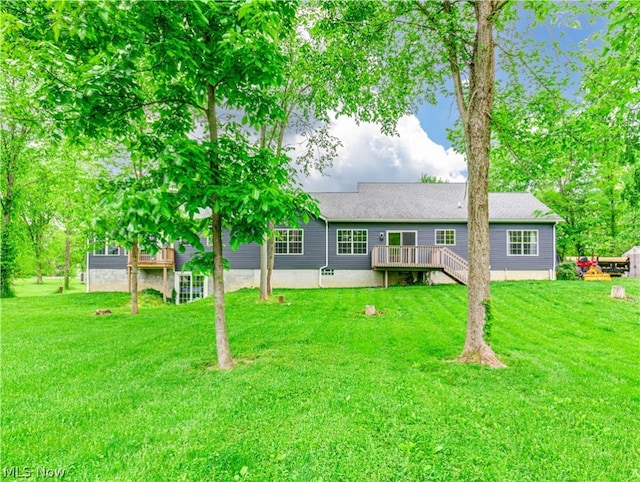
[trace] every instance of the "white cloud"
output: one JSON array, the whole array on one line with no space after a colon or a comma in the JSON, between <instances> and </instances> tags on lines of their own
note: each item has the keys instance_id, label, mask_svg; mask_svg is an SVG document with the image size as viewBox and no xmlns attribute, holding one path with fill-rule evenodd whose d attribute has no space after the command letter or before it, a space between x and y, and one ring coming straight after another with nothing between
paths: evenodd
<instances>
[{"instance_id":1,"label":"white cloud","mask_svg":"<svg viewBox=\"0 0 640 482\"><path fill-rule=\"evenodd\" d=\"M467 168L463 155L439 145L430 139L415 116L407 116L400 119L397 128L397 136L388 136L381 133L377 125L369 123L358 124L350 118L340 117L331 123L331 134L339 138L343 145L340 149L331 169L327 169L324 176L318 172L312 172L309 177L300 179L306 190L311 192L334 191L355 191L357 182L419 182L423 173L450 181L465 181Z\"/></svg>"}]
</instances>

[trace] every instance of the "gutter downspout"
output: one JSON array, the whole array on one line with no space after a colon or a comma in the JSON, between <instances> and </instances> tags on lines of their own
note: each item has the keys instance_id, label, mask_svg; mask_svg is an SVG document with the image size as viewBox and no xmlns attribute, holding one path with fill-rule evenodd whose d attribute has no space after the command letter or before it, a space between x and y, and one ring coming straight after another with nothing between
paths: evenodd
<instances>
[{"instance_id":1,"label":"gutter downspout","mask_svg":"<svg viewBox=\"0 0 640 482\"><path fill-rule=\"evenodd\" d=\"M319 268L318 277L318 284L320 288L325 288L322 283L322 271L329 266L329 262L328 235L329 237L328 230L328 220L322 217L320 217L325 223L325 265Z\"/></svg>"},{"instance_id":2,"label":"gutter downspout","mask_svg":"<svg viewBox=\"0 0 640 482\"><path fill-rule=\"evenodd\" d=\"M553 224L553 270L550 277L551 280L556 280L557 260L557 256L556 235L556 230L557 222Z\"/></svg>"}]
</instances>

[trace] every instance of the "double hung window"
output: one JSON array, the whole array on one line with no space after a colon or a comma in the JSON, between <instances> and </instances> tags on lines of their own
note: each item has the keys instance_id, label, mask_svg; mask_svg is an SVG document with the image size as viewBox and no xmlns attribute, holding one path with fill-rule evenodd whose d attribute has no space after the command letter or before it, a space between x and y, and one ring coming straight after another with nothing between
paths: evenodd
<instances>
[{"instance_id":1,"label":"double hung window","mask_svg":"<svg viewBox=\"0 0 640 482\"><path fill-rule=\"evenodd\" d=\"M337 254L358 255L367 255L368 235L368 231L364 229L337 229Z\"/></svg>"},{"instance_id":2,"label":"double hung window","mask_svg":"<svg viewBox=\"0 0 640 482\"><path fill-rule=\"evenodd\" d=\"M275 254L280 255L303 255L303 229L275 229Z\"/></svg>"},{"instance_id":3,"label":"double hung window","mask_svg":"<svg viewBox=\"0 0 640 482\"><path fill-rule=\"evenodd\" d=\"M507 230L507 254L510 256L538 256L538 230Z\"/></svg>"},{"instance_id":4,"label":"double hung window","mask_svg":"<svg viewBox=\"0 0 640 482\"><path fill-rule=\"evenodd\" d=\"M455 229L435 229L435 245L443 245L454 246L456 243L456 233Z\"/></svg>"}]
</instances>

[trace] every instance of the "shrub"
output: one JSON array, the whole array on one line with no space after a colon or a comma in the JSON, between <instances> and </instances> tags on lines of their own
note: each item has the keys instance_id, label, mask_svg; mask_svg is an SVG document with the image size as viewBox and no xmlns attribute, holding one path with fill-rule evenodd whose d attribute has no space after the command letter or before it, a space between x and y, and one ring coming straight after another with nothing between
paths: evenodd
<instances>
[{"instance_id":1,"label":"shrub","mask_svg":"<svg viewBox=\"0 0 640 482\"><path fill-rule=\"evenodd\" d=\"M556 271L556 279L561 280L574 280L579 278L577 268L575 263L569 262L563 262L557 266Z\"/></svg>"},{"instance_id":2,"label":"shrub","mask_svg":"<svg viewBox=\"0 0 640 482\"><path fill-rule=\"evenodd\" d=\"M146 288L141 291L141 293L155 297L162 299L163 295L161 291L151 288Z\"/></svg>"}]
</instances>

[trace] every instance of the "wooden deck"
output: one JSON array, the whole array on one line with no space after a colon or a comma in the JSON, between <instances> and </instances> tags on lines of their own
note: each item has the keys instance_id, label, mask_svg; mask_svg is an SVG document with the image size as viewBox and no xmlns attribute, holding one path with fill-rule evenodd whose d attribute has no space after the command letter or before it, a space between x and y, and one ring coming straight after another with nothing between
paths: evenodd
<instances>
[{"instance_id":1,"label":"wooden deck","mask_svg":"<svg viewBox=\"0 0 640 482\"><path fill-rule=\"evenodd\" d=\"M372 250L372 268L382 270L441 270L460 283L466 285L468 281L468 273L469 267L466 260L449 249L442 246L374 246Z\"/></svg>"},{"instance_id":2,"label":"wooden deck","mask_svg":"<svg viewBox=\"0 0 640 482\"><path fill-rule=\"evenodd\" d=\"M152 269L157 268L175 268L175 253L173 248L163 248L155 254L152 255L144 252L140 252L138 262L138 268L148 268ZM129 252L128 266L131 267L131 253Z\"/></svg>"}]
</instances>

